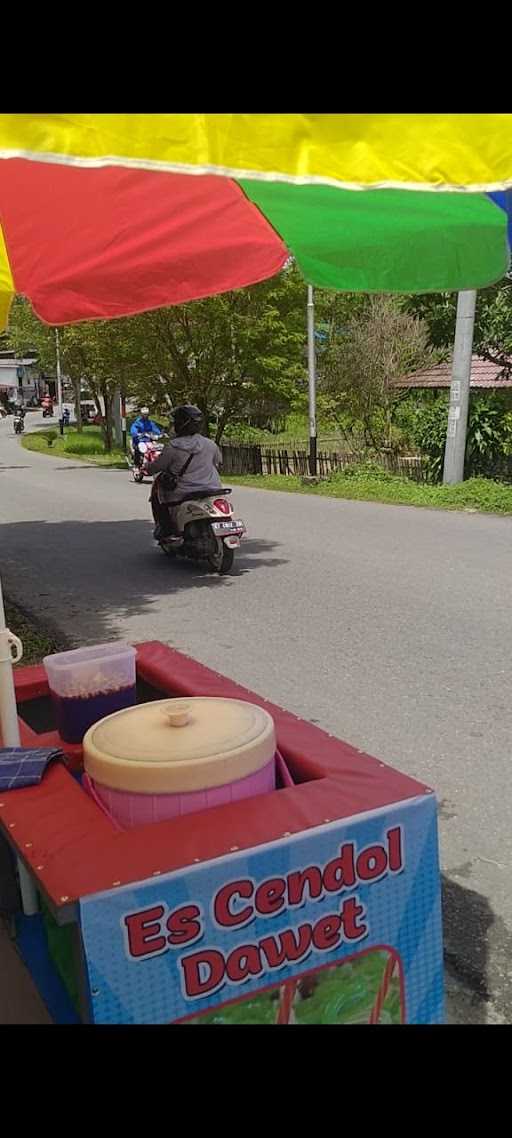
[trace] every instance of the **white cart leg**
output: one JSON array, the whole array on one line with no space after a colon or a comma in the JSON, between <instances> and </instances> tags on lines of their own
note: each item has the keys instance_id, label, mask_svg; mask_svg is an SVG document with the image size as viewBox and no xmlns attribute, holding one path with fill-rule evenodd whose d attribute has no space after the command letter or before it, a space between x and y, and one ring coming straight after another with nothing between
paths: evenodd
<instances>
[{"instance_id":1,"label":"white cart leg","mask_svg":"<svg viewBox=\"0 0 512 1138\"><path fill-rule=\"evenodd\" d=\"M4 746L20 746L20 739L13 673L13 664L21 659L23 652L22 642L6 627L5 613L0 580L0 724ZM35 915L39 909L37 892L32 879L22 862L18 860L17 864L23 911L26 916Z\"/></svg>"}]
</instances>

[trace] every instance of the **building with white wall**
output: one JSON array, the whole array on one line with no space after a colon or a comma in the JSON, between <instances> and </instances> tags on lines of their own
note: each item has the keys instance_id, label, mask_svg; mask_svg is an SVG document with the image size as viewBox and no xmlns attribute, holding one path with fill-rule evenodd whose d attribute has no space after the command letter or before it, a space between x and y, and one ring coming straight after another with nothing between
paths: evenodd
<instances>
[{"instance_id":1,"label":"building with white wall","mask_svg":"<svg viewBox=\"0 0 512 1138\"><path fill-rule=\"evenodd\" d=\"M11 403L22 403L26 405L35 399L39 400L44 393L47 385L45 381L41 379L40 372L35 357L15 358L14 353L0 352L0 399L4 404Z\"/></svg>"}]
</instances>

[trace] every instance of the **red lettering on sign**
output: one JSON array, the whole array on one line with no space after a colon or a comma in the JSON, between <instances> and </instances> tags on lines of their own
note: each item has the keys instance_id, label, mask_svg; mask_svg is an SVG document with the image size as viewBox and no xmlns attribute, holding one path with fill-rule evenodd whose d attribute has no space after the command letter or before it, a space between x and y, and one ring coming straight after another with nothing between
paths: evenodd
<instances>
[{"instance_id":1,"label":"red lettering on sign","mask_svg":"<svg viewBox=\"0 0 512 1138\"><path fill-rule=\"evenodd\" d=\"M252 897L254 889L253 885L248 879L242 879L222 887L216 895L214 903L214 914L217 924L223 927L237 927L247 922L253 916L253 906L248 906L233 912L233 903L237 897L248 899Z\"/></svg>"},{"instance_id":2,"label":"red lettering on sign","mask_svg":"<svg viewBox=\"0 0 512 1138\"><path fill-rule=\"evenodd\" d=\"M259 976L262 970L259 952L257 947L253 945L244 945L233 950L228 957L226 968L227 976L232 983L242 982L252 976Z\"/></svg>"},{"instance_id":3,"label":"red lettering on sign","mask_svg":"<svg viewBox=\"0 0 512 1138\"><path fill-rule=\"evenodd\" d=\"M374 845L366 848L360 853L357 859L357 874L359 879L364 882L373 880L380 877L386 871L388 864L387 854L381 845Z\"/></svg>"},{"instance_id":4,"label":"red lettering on sign","mask_svg":"<svg viewBox=\"0 0 512 1138\"><path fill-rule=\"evenodd\" d=\"M298 961L306 954L310 947L312 930L310 924L303 924L296 930L290 929L274 936L262 939L259 945L260 951L266 959L271 969L278 968L285 963Z\"/></svg>"},{"instance_id":5,"label":"red lettering on sign","mask_svg":"<svg viewBox=\"0 0 512 1138\"><path fill-rule=\"evenodd\" d=\"M125 916L124 921L127 933L128 948L130 955L134 958L139 958L160 952L166 947L166 939L161 934L161 926L160 921L164 914L164 908L161 904L152 908Z\"/></svg>"},{"instance_id":6,"label":"red lettering on sign","mask_svg":"<svg viewBox=\"0 0 512 1138\"><path fill-rule=\"evenodd\" d=\"M352 897L345 900L340 913L343 925L343 934L346 940L359 940L368 934L368 927L366 923L358 923L360 918L364 917L365 911L364 906L358 903L357 897Z\"/></svg>"},{"instance_id":7,"label":"red lettering on sign","mask_svg":"<svg viewBox=\"0 0 512 1138\"><path fill-rule=\"evenodd\" d=\"M285 902L284 897L286 886L286 881L281 878L272 878L262 883L256 891L255 898L255 909L261 915L268 916L278 912L284 907Z\"/></svg>"},{"instance_id":8,"label":"red lettering on sign","mask_svg":"<svg viewBox=\"0 0 512 1138\"><path fill-rule=\"evenodd\" d=\"M197 905L189 905L180 908L171 913L166 922L166 927L170 935L167 938L168 943L173 947L185 945L197 939L201 932L200 910Z\"/></svg>"},{"instance_id":9,"label":"red lettering on sign","mask_svg":"<svg viewBox=\"0 0 512 1138\"><path fill-rule=\"evenodd\" d=\"M342 917L337 915L331 915L320 919L315 926L313 930L313 944L316 949L320 951L325 951L337 947L341 939Z\"/></svg>"},{"instance_id":10,"label":"red lettering on sign","mask_svg":"<svg viewBox=\"0 0 512 1138\"><path fill-rule=\"evenodd\" d=\"M335 893L344 888L352 888L356 881L354 861L354 843L347 843L340 847L340 855L328 863L325 868L323 878L324 886L327 892Z\"/></svg>"},{"instance_id":11,"label":"red lettering on sign","mask_svg":"<svg viewBox=\"0 0 512 1138\"><path fill-rule=\"evenodd\" d=\"M188 998L196 998L210 994L220 986L224 978L225 966L223 953L216 950L205 950L190 955L181 960L185 993Z\"/></svg>"},{"instance_id":12,"label":"red lettering on sign","mask_svg":"<svg viewBox=\"0 0 512 1138\"><path fill-rule=\"evenodd\" d=\"M403 867L402 840L401 827L397 827L388 831L387 835L389 856L389 867L390 871L395 873L401 871Z\"/></svg>"},{"instance_id":13,"label":"red lettering on sign","mask_svg":"<svg viewBox=\"0 0 512 1138\"><path fill-rule=\"evenodd\" d=\"M312 866L304 870L291 873L288 877L288 902L290 906L301 906L305 898L306 886L310 899L318 899L322 894L323 889L322 882L322 875L319 868Z\"/></svg>"}]
</instances>

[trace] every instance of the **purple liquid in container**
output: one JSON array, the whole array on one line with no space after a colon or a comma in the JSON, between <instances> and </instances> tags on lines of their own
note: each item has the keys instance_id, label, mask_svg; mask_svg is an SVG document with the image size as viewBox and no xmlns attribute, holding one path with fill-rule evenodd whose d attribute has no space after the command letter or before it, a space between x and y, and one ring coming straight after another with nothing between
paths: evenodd
<instances>
[{"instance_id":1,"label":"purple liquid in container","mask_svg":"<svg viewBox=\"0 0 512 1138\"><path fill-rule=\"evenodd\" d=\"M129 685L113 690L93 693L87 696L63 697L52 691L52 700L55 710L58 732L63 741L76 744L81 743L85 734L90 727L101 719L120 710L135 705L136 701L136 685Z\"/></svg>"}]
</instances>

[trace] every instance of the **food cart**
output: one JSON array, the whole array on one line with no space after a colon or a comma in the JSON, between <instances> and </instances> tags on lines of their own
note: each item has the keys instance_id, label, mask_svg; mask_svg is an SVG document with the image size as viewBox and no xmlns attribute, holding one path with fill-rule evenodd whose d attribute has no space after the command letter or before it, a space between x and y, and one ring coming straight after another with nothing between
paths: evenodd
<instances>
[{"instance_id":1,"label":"food cart","mask_svg":"<svg viewBox=\"0 0 512 1138\"><path fill-rule=\"evenodd\" d=\"M46 673L42 667L21 668L15 672L21 739L26 746L62 746L65 758L51 763L40 784L0 795L0 825L3 836L36 885L41 909L35 916L17 915L18 947L56 1022L129 1023L440 1023L443 1016L443 974L436 802L430 789L160 643L137 645L137 682L139 703L166 697L240 700L263 708L274 721L282 764L274 791L168 820L122 829L83 788L81 747L64 743L50 726L52 712Z\"/></svg>"}]
</instances>

